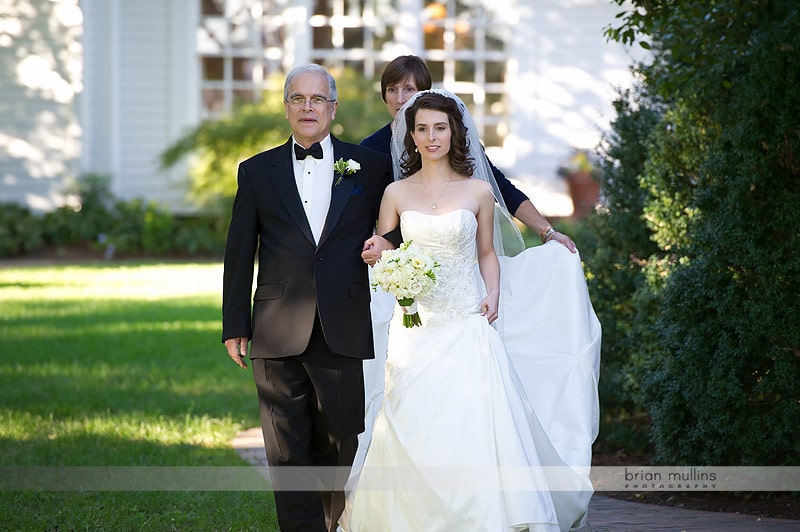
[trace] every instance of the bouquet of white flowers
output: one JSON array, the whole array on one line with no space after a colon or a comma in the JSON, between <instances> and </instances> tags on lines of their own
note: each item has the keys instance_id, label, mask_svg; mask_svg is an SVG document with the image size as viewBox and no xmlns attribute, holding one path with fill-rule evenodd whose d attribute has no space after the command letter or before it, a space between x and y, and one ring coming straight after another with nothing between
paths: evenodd
<instances>
[{"instance_id":1,"label":"bouquet of white flowers","mask_svg":"<svg viewBox=\"0 0 800 532\"><path fill-rule=\"evenodd\" d=\"M402 243L398 249L382 251L381 259L374 265L372 287L378 287L395 296L404 313L403 320L404 327L412 327L421 325L421 321L416 308L415 298L428 294L434 286L436 281L436 275L435 270L441 266L434 260L429 252L420 248L409 241Z\"/></svg>"}]
</instances>

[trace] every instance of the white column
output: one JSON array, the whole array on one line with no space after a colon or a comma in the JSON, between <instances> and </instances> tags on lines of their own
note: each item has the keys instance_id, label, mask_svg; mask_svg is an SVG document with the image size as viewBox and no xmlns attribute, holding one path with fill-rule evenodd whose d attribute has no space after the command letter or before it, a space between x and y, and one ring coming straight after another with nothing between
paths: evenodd
<instances>
[{"instance_id":1,"label":"white column","mask_svg":"<svg viewBox=\"0 0 800 532\"><path fill-rule=\"evenodd\" d=\"M177 140L189 128L197 124L201 117L201 102L200 98L201 74L197 50L196 33L199 26L200 8L196 0L172 0L170 12L171 21L170 28L170 77L168 85L170 91L168 123L168 137L170 142ZM182 190L181 186L189 187L187 180L189 159L185 158L168 170L164 171L169 182L177 186L168 190ZM172 211L182 211L191 210L182 193L172 193L168 199Z\"/></svg>"},{"instance_id":2,"label":"white column","mask_svg":"<svg viewBox=\"0 0 800 532\"><path fill-rule=\"evenodd\" d=\"M391 57L386 58L391 59L397 56L410 54L421 55L424 49L424 36L421 17L424 8L422 0L397 0L398 19L394 25L394 42L390 52Z\"/></svg>"},{"instance_id":3,"label":"white column","mask_svg":"<svg viewBox=\"0 0 800 532\"><path fill-rule=\"evenodd\" d=\"M119 138L116 125L118 118L118 43L115 37L119 34L117 0L81 0L80 5L84 15L83 59L84 63L84 89L80 97L82 136L81 173L88 172L106 173L112 176L111 190L115 192L119 192L119 183L114 182L118 163L118 150Z\"/></svg>"},{"instance_id":4,"label":"white column","mask_svg":"<svg viewBox=\"0 0 800 532\"><path fill-rule=\"evenodd\" d=\"M287 71L297 65L310 62L313 43L313 36L312 29L308 21L313 11L313 2L309 0L297 0L284 10L285 27L286 37L284 43L283 68Z\"/></svg>"}]
</instances>

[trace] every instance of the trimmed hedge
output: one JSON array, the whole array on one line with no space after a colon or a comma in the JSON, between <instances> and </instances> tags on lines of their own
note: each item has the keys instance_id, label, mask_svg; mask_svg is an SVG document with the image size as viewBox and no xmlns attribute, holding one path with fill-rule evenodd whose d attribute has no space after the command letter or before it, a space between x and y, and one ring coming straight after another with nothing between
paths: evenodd
<instances>
[{"instance_id":1,"label":"trimmed hedge","mask_svg":"<svg viewBox=\"0 0 800 532\"><path fill-rule=\"evenodd\" d=\"M718 0L712 8L701 2L633 1L634 5L648 9L629 11L620 27L610 32L610 37L633 43L637 35L647 39L655 58L651 64L638 66L642 84L613 127L616 134L629 139L620 153L609 151L603 180L610 208L589 225L597 246L587 258L588 271L599 278L622 278L619 291L598 292L609 299L595 303L612 317L612 347L619 350L609 357L622 401L617 406L644 410L654 423L650 435L658 463L678 465L800 465L800 278L800 215L800 121L800 57L796 37L800 31L800 6L790 0L771 0L745 5L735 0ZM642 223L655 249L636 266L624 261L625 254L641 253ZM626 128L632 117L651 111L658 115L656 123L632 132ZM617 207L621 198L642 198L641 210L630 213ZM640 185L639 196L618 188L620 180ZM627 150L642 150L644 162L631 160Z\"/></svg>"},{"instance_id":2,"label":"trimmed hedge","mask_svg":"<svg viewBox=\"0 0 800 532\"><path fill-rule=\"evenodd\" d=\"M109 190L107 176L91 174L83 177L77 184L74 191L79 208L64 206L43 215L33 214L28 208L14 204L0 205L0 257L12 257L25 255L49 248L60 250L75 248L88 249L106 257L141 255L157 257L172 256L222 256L227 229L227 221L218 216L209 214L190 217L176 217L153 202L141 200L123 201L114 199Z\"/></svg>"}]
</instances>

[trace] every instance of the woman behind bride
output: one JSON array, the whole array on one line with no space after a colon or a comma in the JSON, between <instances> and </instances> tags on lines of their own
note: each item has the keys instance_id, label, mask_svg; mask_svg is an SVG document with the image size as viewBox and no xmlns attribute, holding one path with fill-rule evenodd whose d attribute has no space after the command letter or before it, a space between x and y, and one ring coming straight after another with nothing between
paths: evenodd
<instances>
[{"instance_id":1,"label":"woman behind bride","mask_svg":"<svg viewBox=\"0 0 800 532\"><path fill-rule=\"evenodd\" d=\"M417 300L422 327L392 326L385 370L385 390L357 487L350 497L343 528L349 531L443 531L568 530L582 525L591 493L586 452L594 436L575 437L551 419L559 408L544 407L548 428L542 425L527 392L542 383L519 375L495 323L501 310L501 256L523 250L519 234L505 211L472 122L463 102L447 91L417 92L396 117L393 150L396 181L386 189L381 205L378 235L400 226L403 238L430 252L439 265L433 292ZM578 368L585 389L596 385L596 371L560 352L556 355ZM529 316L505 316L501 326L513 337L516 329L531 329ZM593 352L599 352L599 325L589 319L588 336ZM595 415L593 406L579 407L574 415L585 418ZM553 377L575 384L574 368ZM528 337L510 341L531 351ZM578 390L578 396L596 401L596 395ZM559 449L559 439L568 443L573 449ZM569 464L564 458L579 456L578 463ZM516 283L504 272L502 283ZM528 373L538 373L541 368L528 367Z\"/></svg>"}]
</instances>

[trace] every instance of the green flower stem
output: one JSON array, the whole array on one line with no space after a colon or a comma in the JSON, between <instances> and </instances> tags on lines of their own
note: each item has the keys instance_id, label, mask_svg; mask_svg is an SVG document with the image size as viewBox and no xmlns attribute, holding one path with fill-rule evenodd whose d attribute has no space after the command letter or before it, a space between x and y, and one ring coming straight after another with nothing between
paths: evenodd
<instances>
[{"instance_id":1,"label":"green flower stem","mask_svg":"<svg viewBox=\"0 0 800 532\"><path fill-rule=\"evenodd\" d=\"M411 307L414 303L414 298L402 298L398 300L398 304L402 307L404 307L403 323L404 327L410 328L416 326L421 326L422 323L418 312L408 313L405 310L406 307Z\"/></svg>"}]
</instances>

